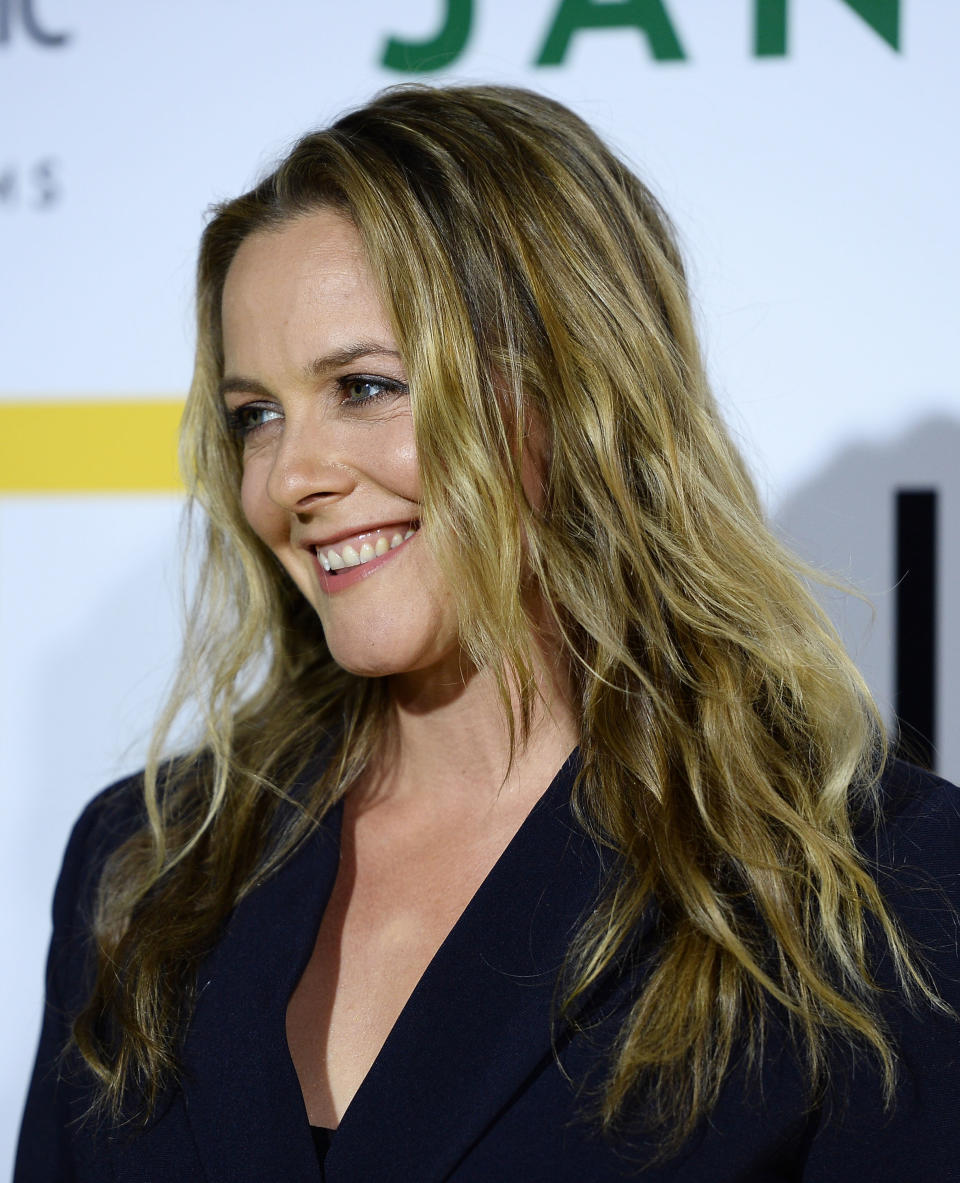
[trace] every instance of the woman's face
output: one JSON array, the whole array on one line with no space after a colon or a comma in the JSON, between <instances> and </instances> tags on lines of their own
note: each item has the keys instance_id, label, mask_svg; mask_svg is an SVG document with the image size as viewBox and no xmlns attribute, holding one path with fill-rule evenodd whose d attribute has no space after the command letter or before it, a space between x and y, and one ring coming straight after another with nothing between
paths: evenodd
<instances>
[{"instance_id":1,"label":"woman's face","mask_svg":"<svg viewBox=\"0 0 960 1183\"><path fill-rule=\"evenodd\" d=\"M355 228L345 216L325 208L273 230L254 233L242 243L228 271L223 295L224 401L243 444L242 506L252 528L275 554L318 613L332 656L342 667L362 675L400 674L426 670L457 653L456 614L452 596L419 533L420 484L404 365Z\"/></svg>"}]
</instances>

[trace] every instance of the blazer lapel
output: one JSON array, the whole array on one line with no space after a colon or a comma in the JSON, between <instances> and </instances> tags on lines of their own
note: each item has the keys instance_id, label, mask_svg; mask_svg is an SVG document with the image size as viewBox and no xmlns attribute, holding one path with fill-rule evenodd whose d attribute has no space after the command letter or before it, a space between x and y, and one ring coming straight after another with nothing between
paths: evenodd
<instances>
[{"instance_id":1,"label":"blazer lapel","mask_svg":"<svg viewBox=\"0 0 960 1183\"><path fill-rule=\"evenodd\" d=\"M328 1183L358 1179L430 1181L446 1177L542 1061L551 1056L551 1025L558 975L571 937L601 891L608 868L600 852L577 825L570 808L570 794L578 766L577 752L571 755L496 864L425 971L338 1128L324 1164ZM285 1041L286 1004L310 956L338 868L342 807L337 806L285 866L240 904L200 973L198 1001L184 1045L183 1099L205 1173L211 1183L280 1183L321 1178L297 1076Z\"/></svg>"},{"instance_id":2,"label":"blazer lapel","mask_svg":"<svg viewBox=\"0 0 960 1183\"><path fill-rule=\"evenodd\" d=\"M567 761L467 907L421 979L335 1133L325 1166L327 1183L358 1179L431 1181L445 1178L543 1059L551 1055L551 1018L558 976L572 933L598 897L606 870L599 852L576 825L568 801L578 765L576 752Z\"/></svg>"},{"instance_id":3,"label":"blazer lapel","mask_svg":"<svg viewBox=\"0 0 960 1183\"><path fill-rule=\"evenodd\" d=\"M337 873L342 805L338 805L281 870L242 901L229 921L223 937L200 971L198 1002L185 1041L183 1090L187 1113L208 1180L218 1183L263 1183L320 1178L302 1095L286 1042L285 1023L286 1004L308 960Z\"/></svg>"}]
</instances>

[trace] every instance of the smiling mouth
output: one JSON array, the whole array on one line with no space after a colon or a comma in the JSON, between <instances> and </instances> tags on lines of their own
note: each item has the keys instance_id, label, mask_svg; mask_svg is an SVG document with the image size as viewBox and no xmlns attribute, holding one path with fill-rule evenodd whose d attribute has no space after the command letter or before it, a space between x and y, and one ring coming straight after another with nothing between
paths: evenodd
<instances>
[{"instance_id":1,"label":"smiling mouth","mask_svg":"<svg viewBox=\"0 0 960 1183\"><path fill-rule=\"evenodd\" d=\"M335 576L342 571L363 565L396 549L416 533L420 525L419 521L412 521L406 528L388 527L367 532L351 540L313 549L317 559L325 572Z\"/></svg>"}]
</instances>

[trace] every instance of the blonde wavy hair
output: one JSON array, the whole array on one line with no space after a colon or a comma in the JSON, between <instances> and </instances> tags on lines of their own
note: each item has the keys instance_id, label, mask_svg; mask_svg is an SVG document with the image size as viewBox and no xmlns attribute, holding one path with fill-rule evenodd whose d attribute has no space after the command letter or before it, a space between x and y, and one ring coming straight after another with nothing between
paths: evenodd
<instances>
[{"instance_id":1,"label":"blonde wavy hair","mask_svg":"<svg viewBox=\"0 0 960 1183\"><path fill-rule=\"evenodd\" d=\"M775 1010L790 1024L814 1095L824 1081L828 1043L839 1033L873 1050L892 1092L895 1059L877 1012L867 928L878 931L907 988L926 990L853 840L852 819L873 794L886 752L883 729L867 689L807 587L812 574L774 538L707 386L680 255L668 220L650 192L577 116L553 100L516 88L403 86L300 141L272 174L245 195L218 207L203 236L199 259L197 363L182 426L182 468L192 499L205 511L206 552L180 674L145 775L145 825L110 858L101 883L94 930L100 963L94 992L75 1025L75 1042L98 1079L100 1103L116 1115L135 1094L148 1112L175 1071L197 966L237 901L279 866L376 754L390 723L385 685L345 673L332 662L313 611L245 521L238 496L242 460L217 393L223 369L219 303L230 262L244 238L327 206L347 213L358 228L406 363L422 482L422 531L458 594L463 640L477 665L497 671L507 708L507 682L521 687L521 730L533 704L533 631L516 574L525 564L555 625L573 674L582 759L574 800L580 822L613 852L618 874L573 943L561 982L561 1015L628 952L641 913L655 901L663 939L613 1050L597 1116L612 1128L641 1096L644 1119L675 1147L711 1109L740 1041L755 1054ZM520 449L534 415L547 433L546 507L534 512L522 492ZM162 764L159 759L171 722L188 702L201 712L204 734L195 752ZM294 792L320 734L328 751L322 773Z\"/></svg>"}]
</instances>

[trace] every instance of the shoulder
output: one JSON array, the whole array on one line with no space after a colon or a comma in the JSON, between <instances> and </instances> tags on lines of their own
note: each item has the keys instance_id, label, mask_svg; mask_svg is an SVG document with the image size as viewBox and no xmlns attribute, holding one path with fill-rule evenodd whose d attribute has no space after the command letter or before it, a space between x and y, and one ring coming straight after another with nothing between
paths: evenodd
<instances>
[{"instance_id":1,"label":"shoulder","mask_svg":"<svg viewBox=\"0 0 960 1183\"><path fill-rule=\"evenodd\" d=\"M99 792L88 802L72 828L65 850L57 892L58 897L70 886L74 891L98 879L109 857L131 837L146 826L148 819L144 793L144 771L140 770L116 781ZM179 782L184 775L202 774L204 766L203 756L196 758L175 758L161 765L157 772L161 795L165 784ZM58 900L55 896L55 920Z\"/></svg>"},{"instance_id":2,"label":"shoulder","mask_svg":"<svg viewBox=\"0 0 960 1183\"><path fill-rule=\"evenodd\" d=\"M884 772L874 802L863 813L857 828L860 848L885 894L896 909L914 914L911 925L928 922L960 908L960 788L934 774L898 760L892 760ZM941 907L929 910L935 898L940 900Z\"/></svg>"},{"instance_id":3,"label":"shoulder","mask_svg":"<svg viewBox=\"0 0 960 1183\"><path fill-rule=\"evenodd\" d=\"M73 827L66 846L53 898L53 933L48 962L48 989L64 999L73 999L86 972L97 890L105 866L111 854L143 826L146 820L143 793L143 773L138 772L112 784L97 794L85 807Z\"/></svg>"},{"instance_id":4,"label":"shoulder","mask_svg":"<svg viewBox=\"0 0 960 1183\"><path fill-rule=\"evenodd\" d=\"M880 781L876 805L864 818L876 834L878 851L893 850L897 845L914 838L933 842L935 846L960 841L960 788L935 774L895 758L887 764Z\"/></svg>"},{"instance_id":5,"label":"shoulder","mask_svg":"<svg viewBox=\"0 0 960 1183\"><path fill-rule=\"evenodd\" d=\"M957 949L960 938L960 788L934 774L899 760L892 760L885 771L872 804L862 813L857 829L859 847L889 907L905 927L907 934L929 953L938 954L950 979L957 976ZM960 1005L960 995L950 999Z\"/></svg>"},{"instance_id":6,"label":"shoulder","mask_svg":"<svg viewBox=\"0 0 960 1183\"><path fill-rule=\"evenodd\" d=\"M74 824L66 848L66 857L75 856L88 849L119 844L142 824L146 817L143 795L144 774L141 770L122 778L98 792L86 805Z\"/></svg>"},{"instance_id":7,"label":"shoulder","mask_svg":"<svg viewBox=\"0 0 960 1183\"><path fill-rule=\"evenodd\" d=\"M67 902L59 899L70 886L75 892L79 885L97 877L108 856L147 821L143 793L143 772L137 772L112 784L98 793L85 807L73 826L65 850L55 901L55 920L59 903Z\"/></svg>"},{"instance_id":8,"label":"shoulder","mask_svg":"<svg viewBox=\"0 0 960 1183\"><path fill-rule=\"evenodd\" d=\"M868 1179L883 1183L916 1178L943 1180L955 1178L955 1139L943 1135L960 1123L960 1022L960 808L960 788L941 778L901 761L890 761L870 807L862 811L858 827L859 845L887 906L901 926L916 965L942 1005L905 994L888 951L882 951L873 968L879 1009L896 1058L896 1092L891 1106L885 1096L878 1070L838 1046L831 1063L831 1103L818 1117L803 1178L813 1180Z\"/></svg>"}]
</instances>

